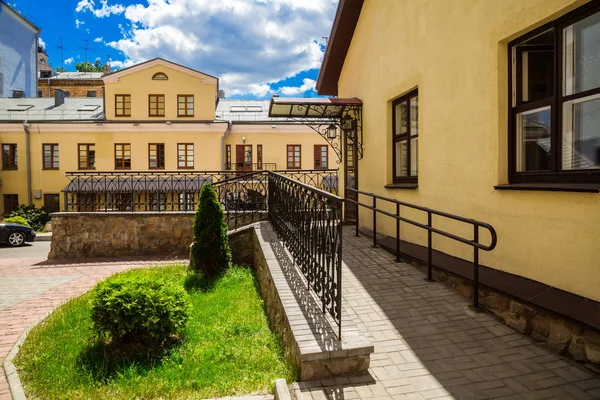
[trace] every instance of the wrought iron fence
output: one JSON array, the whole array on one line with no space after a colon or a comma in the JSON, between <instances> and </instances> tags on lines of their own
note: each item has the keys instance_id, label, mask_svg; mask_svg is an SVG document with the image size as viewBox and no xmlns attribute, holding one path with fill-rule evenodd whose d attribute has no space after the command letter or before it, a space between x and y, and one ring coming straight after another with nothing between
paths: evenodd
<instances>
[{"instance_id":1,"label":"wrought iron fence","mask_svg":"<svg viewBox=\"0 0 600 400\"><path fill-rule=\"evenodd\" d=\"M341 340L342 264L342 198L299 181L295 174L285 175L274 172L268 172L268 216L274 228L289 250L311 289L321 301L323 313L329 314L338 326L338 335Z\"/></svg>"},{"instance_id":2,"label":"wrought iron fence","mask_svg":"<svg viewBox=\"0 0 600 400\"><path fill-rule=\"evenodd\" d=\"M241 172L246 172L266 170L277 170L277 163L267 163L261 162L257 163L239 162L229 162L226 166L226 170L230 171Z\"/></svg>"},{"instance_id":3,"label":"wrought iron fence","mask_svg":"<svg viewBox=\"0 0 600 400\"><path fill-rule=\"evenodd\" d=\"M166 211L193 211L197 209L200 189L206 183L212 184L225 210L226 217L231 226L236 227L256 220L260 215L266 217L268 189L267 170L259 171L159 171L137 172L130 171L118 172L70 172L66 174L69 182L63 190L64 200L64 211L79 212L121 212ZM289 175L298 180L335 193L337 189L337 170L283 170L280 174Z\"/></svg>"}]
</instances>

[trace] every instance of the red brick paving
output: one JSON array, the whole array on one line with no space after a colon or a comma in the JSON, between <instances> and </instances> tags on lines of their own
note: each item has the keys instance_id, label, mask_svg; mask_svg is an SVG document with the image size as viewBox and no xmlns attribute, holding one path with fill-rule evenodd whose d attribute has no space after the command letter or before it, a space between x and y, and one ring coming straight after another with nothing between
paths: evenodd
<instances>
[{"instance_id":1,"label":"red brick paving","mask_svg":"<svg viewBox=\"0 0 600 400\"><path fill-rule=\"evenodd\" d=\"M0 288L2 288L2 279L6 277L18 277L23 279L22 289L26 290L36 283L36 277L67 276L71 275L77 278L34 296L22 302L0 310L0 366L22 333L33 324L56 307L69 299L85 292L93 287L95 283L112 274L129 269L159 264L174 263L173 261L159 261L146 258L95 259L60 261L50 261L40 258L21 258L17 259L0 259ZM8 400L12 399L3 368L0 367L0 400Z\"/></svg>"}]
</instances>

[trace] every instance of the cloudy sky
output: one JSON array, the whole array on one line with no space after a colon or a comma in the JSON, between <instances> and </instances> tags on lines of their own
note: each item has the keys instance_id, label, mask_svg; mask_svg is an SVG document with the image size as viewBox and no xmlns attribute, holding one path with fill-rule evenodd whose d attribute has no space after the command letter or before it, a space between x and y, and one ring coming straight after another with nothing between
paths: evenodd
<instances>
[{"instance_id":1,"label":"cloudy sky","mask_svg":"<svg viewBox=\"0 0 600 400\"><path fill-rule=\"evenodd\" d=\"M10 4L42 29L41 37L54 67L61 67L61 55L58 46L62 37L65 48L63 54L65 70L74 71L75 65L86 58L84 48L88 40L87 60L92 62L99 57L103 63L110 57L112 67L123 67L155 57L162 57L219 77L221 88L225 90L227 98L270 98L272 94L299 97L317 95L314 88L324 49L324 37L329 35L338 0L60 0L49 3L45 0L9 0Z\"/></svg>"}]
</instances>

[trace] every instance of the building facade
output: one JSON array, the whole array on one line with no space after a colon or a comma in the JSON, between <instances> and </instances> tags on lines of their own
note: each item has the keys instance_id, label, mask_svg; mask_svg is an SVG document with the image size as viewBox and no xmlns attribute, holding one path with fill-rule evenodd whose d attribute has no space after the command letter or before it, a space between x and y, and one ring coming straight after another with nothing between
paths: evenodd
<instances>
[{"instance_id":1,"label":"building facade","mask_svg":"<svg viewBox=\"0 0 600 400\"><path fill-rule=\"evenodd\" d=\"M0 97L9 97L16 96L33 97L37 96L37 52L40 29L18 13L3 1L0 1Z\"/></svg>"},{"instance_id":2,"label":"building facade","mask_svg":"<svg viewBox=\"0 0 600 400\"><path fill-rule=\"evenodd\" d=\"M244 101L218 100L218 78L162 59L156 59L104 76L105 93L103 98L68 97L60 90L54 98L0 99L0 144L2 148L1 192L3 199L2 213L7 215L17 204L32 204L58 211L65 209L65 191L73 181L66 173L77 172L95 177L101 174L120 175L126 181L128 175L151 173L158 175L182 175L203 171L249 171L271 169L312 169L315 165L314 156L318 157L318 168L337 168L336 162L328 160L327 142L309 128L286 121L269 119L267 105L260 101L248 107ZM95 194L112 190L97 185Z\"/></svg>"},{"instance_id":3,"label":"building facade","mask_svg":"<svg viewBox=\"0 0 600 400\"><path fill-rule=\"evenodd\" d=\"M56 88L62 90L70 97L97 97L102 98L104 94L103 72L61 72L54 75L47 77L40 76L38 80L38 97L54 97Z\"/></svg>"},{"instance_id":4,"label":"building facade","mask_svg":"<svg viewBox=\"0 0 600 400\"><path fill-rule=\"evenodd\" d=\"M479 262L488 268L482 271L503 278L487 282L493 289L600 329L600 195L600 2L579 0L431 1L341 0L316 88L323 95L360 98L363 103L364 155L358 164L359 190L486 222L497 230L498 246L490 253L481 252ZM473 261L473 248L435 234L432 247L455 260ZM401 222L401 240L419 250L427 249L428 231ZM440 229L472 239L473 227L433 216L433 224ZM396 220L382 217L377 220L377 232L396 239ZM362 210L358 223L365 229L373 230L373 213ZM427 225L427 215L407 208L404 215ZM453 270L439 260L438 267L468 278L470 270ZM480 242L488 244L491 239L486 233ZM512 324L517 325L522 317L515 314Z\"/></svg>"}]
</instances>

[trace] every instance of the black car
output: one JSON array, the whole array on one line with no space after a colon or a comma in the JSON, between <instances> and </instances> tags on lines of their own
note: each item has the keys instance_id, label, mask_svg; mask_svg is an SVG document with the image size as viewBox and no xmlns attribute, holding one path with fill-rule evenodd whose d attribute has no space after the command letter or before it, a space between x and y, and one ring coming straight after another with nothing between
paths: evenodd
<instances>
[{"instance_id":1,"label":"black car","mask_svg":"<svg viewBox=\"0 0 600 400\"><path fill-rule=\"evenodd\" d=\"M6 223L2 222L0 225L0 242L9 244L9 245L14 247L23 245L26 242L34 242L36 235L35 230L30 227L14 223Z\"/></svg>"}]
</instances>

